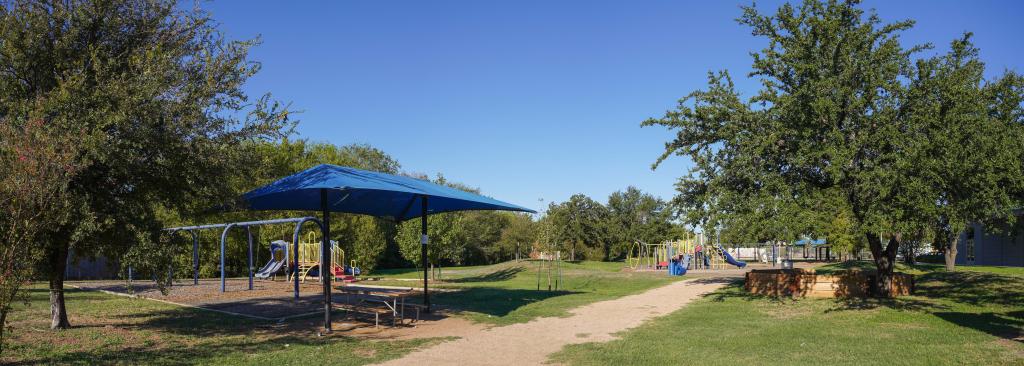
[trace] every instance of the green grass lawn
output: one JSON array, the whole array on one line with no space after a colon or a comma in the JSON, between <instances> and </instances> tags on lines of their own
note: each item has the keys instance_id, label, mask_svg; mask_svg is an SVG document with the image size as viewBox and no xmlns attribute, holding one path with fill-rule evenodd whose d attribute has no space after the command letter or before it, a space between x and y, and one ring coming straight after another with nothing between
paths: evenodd
<instances>
[{"instance_id":1,"label":"green grass lawn","mask_svg":"<svg viewBox=\"0 0 1024 366\"><path fill-rule=\"evenodd\" d=\"M556 361L577 365L608 364L686 364L691 363L716 365L769 364L803 365L808 364L978 365L1022 365L1024 360L1024 277L1013 275L1021 269L978 267L961 267L958 272L946 273L931 265L900 269L917 273L917 288L915 296L889 300L777 299L751 295L743 291L740 281L667 316L624 333L621 339L607 343L570 346L555 356ZM849 268L854 264L828 266L822 269Z\"/></svg>"},{"instance_id":2,"label":"green grass lawn","mask_svg":"<svg viewBox=\"0 0 1024 366\"><path fill-rule=\"evenodd\" d=\"M583 262L562 264L562 285L558 291L548 291L547 271L540 272L540 291L538 291L538 262L533 261L503 263L490 266L460 267L442 270L443 282L432 283L430 288L458 289L458 292L435 293L432 298L433 303L475 321L498 325L525 322L541 316L566 316L569 309L597 301L612 299L640 292L675 281L682 278L667 276L664 271L652 272L626 272L622 262ZM375 272L373 276L381 276L386 280L367 282L373 284L419 287L419 282L393 280L404 278L416 278L423 275L415 270L390 270Z\"/></svg>"},{"instance_id":3,"label":"green grass lawn","mask_svg":"<svg viewBox=\"0 0 1024 366\"><path fill-rule=\"evenodd\" d=\"M322 323L313 318L278 324L156 302L72 289L66 290L67 304L73 329L58 331L49 331L47 290L30 287L30 302L27 306L20 304L15 307L0 364L199 364L222 365L267 364L318 364L324 360L333 365L362 365L397 357L427 343L440 341L436 339L400 341L371 341L341 336L318 337L316 333Z\"/></svg>"},{"instance_id":4,"label":"green grass lawn","mask_svg":"<svg viewBox=\"0 0 1024 366\"><path fill-rule=\"evenodd\" d=\"M1024 276L1021 269L994 267L960 267L958 272L948 274L935 265L901 266L900 270L917 274L916 296L890 300L776 299L746 294L738 282L671 314L624 333L619 341L571 346L556 355L556 361L572 364L882 364L972 364L999 365L1024 364ZM151 301L76 290L66 292L73 330L49 331L46 291L32 287L30 305L16 305L1 363L28 364L305 364L362 365L397 357L440 339L381 341L342 336L317 337L319 318L297 319L280 324L237 317ZM622 272L622 263L583 262L562 264L563 289L548 292L546 273L541 276L542 290L537 291L537 261L444 269L444 280L431 286L461 291L434 294L434 302L455 314L489 324L502 325L528 321L540 316L564 316L574 307L636 293L682 279L659 272ZM422 273L413 269L386 271L375 284L419 285L402 278L416 278ZM869 262L836 264L818 268L823 271L870 266Z\"/></svg>"},{"instance_id":5,"label":"green grass lawn","mask_svg":"<svg viewBox=\"0 0 1024 366\"><path fill-rule=\"evenodd\" d=\"M361 365L398 357L437 339L398 341L373 341L337 335L318 337L316 333L321 325L319 317L291 320L281 324L238 317L152 301L70 289L66 293L72 329L63 331L49 331L47 292L40 287L30 288L31 301L28 305L18 304L11 316L8 336L0 363L31 364L256 364L304 364ZM564 289L547 292L547 278L543 276L543 290L537 291L537 262L510 262L490 266L460 267L443 270L445 281L436 287L458 289L462 291L434 294L434 302L461 316L491 324L507 324L527 321L536 317L566 315L569 309L592 302L624 296L678 280L662 273L644 273L622 272L623 264L594 262L564 263L562 269ZM404 278L416 278L421 272L410 270L388 270L380 275L391 280L367 282L371 284L393 284L416 287L416 282L394 280Z\"/></svg>"}]
</instances>

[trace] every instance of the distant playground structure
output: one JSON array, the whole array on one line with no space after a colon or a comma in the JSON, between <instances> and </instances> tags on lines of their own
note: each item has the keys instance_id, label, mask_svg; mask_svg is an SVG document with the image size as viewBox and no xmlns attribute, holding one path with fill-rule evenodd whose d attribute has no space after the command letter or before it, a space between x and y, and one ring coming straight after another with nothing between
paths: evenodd
<instances>
[{"instance_id":1,"label":"distant playground structure","mask_svg":"<svg viewBox=\"0 0 1024 366\"><path fill-rule=\"evenodd\" d=\"M627 253L626 264L631 270L640 271L668 270L674 274L684 274L688 270L720 270L735 267L744 268L747 263L737 259L746 258L778 268L792 268L794 259L821 261L832 261L836 259L831 250L831 246L826 239L814 239L806 238L789 242L785 241L775 241L734 245L729 249L724 248L722 244L702 233L693 233L683 239L652 243L636 240Z\"/></svg>"},{"instance_id":2,"label":"distant playground structure","mask_svg":"<svg viewBox=\"0 0 1024 366\"><path fill-rule=\"evenodd\" d=\"M688 270L716 270L727 269L730 265L742 268L746 266L746 262L738 261L718 243L714 243L702 233L698 233L684 239L659 243L647 243L640 241L636 241L627 253L626 264L633 270L639 271L668 270L672 274L679 275L684 274Z\"/></svg>"}]
</instances>

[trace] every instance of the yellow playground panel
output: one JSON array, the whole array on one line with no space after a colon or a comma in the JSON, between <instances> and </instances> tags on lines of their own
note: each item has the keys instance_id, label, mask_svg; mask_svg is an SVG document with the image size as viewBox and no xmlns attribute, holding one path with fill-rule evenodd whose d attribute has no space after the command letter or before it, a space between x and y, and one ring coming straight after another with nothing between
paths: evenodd
<instances>
[{"instance_id":1,"label":"yellow playground panel","mask_svg":"<svg viewBox=\"0 0 1024 366\"><path fill-rule=\"evenodd\" d=\"M313 269L318 269L318 281L325 271L319 270L321 255L321 241L318 237L318 231L311 231L306 234L305 240L300 242L298 248L298 266L297 271L303 283ZM331 257L332 269L327 273L339 276L343 274L343 268L345 257L344 251L338 246L337 242L332 240L331 243ZM292 256L292 252L289 252L289 263L295 263Z\"/></svg>"}]
</instances>

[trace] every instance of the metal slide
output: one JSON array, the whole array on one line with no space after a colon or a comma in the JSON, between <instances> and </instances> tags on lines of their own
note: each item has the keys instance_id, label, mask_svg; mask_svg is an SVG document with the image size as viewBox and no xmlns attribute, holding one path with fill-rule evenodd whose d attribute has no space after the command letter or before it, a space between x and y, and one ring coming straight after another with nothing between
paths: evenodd
<instances>
[{"instance_id":1,"label":"metal slide","mask_svg":"<svg viewBox=\"0 0 1024 366\"><path fill-rule=\"evenodd\" d=\"M277 240L270 243L271 258L269 262L258 271L255 275L256 278L265 279L277 273L287 262L287 258L284 254L286 247L289 243L282 240ZM282 254L279 261L277 255L278 253Z\"/></svg>"},{"instance_id":2,"label":"metal slide","mask_svg":"<svg viewBox=\"0 0 1024 366\"><path fill-rule=\"evenodd\" d=\"M269 262L256 273L254 277L265 279L271 276L277 272L282 268L286 261L284 260L276 261L278 260L271 259L271 261Z\"/></svg>"}]
</instances>

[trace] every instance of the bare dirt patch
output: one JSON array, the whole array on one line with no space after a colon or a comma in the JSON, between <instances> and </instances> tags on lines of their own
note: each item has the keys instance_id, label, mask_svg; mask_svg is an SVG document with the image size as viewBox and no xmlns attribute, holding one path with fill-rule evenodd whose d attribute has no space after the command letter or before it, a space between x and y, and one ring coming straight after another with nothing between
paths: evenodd
<instances>
[{"instance_id":1,"label":"bare dirt patch","mask_svg":"<svg viewBox=\"0 0 1024 366\"><path fill-rule=\"evenodd\" d=\"M248 280L244 278L233 278L226 281L225 292L220 292L220 281L215 279L207 280L200 280L198 286L190 282L179 282L168 288L166 294L161 293L158 287L152 282L135 282L130 293L124 281L90 281L70 282L67 284L86 290L96 290L183 305L238 314L245 316L273 319L315 312L322 310L322 287L314 281L300 283L300 299L293 299L294 283L282 281L254 281L252 290L248 290Z\"/></svg>"},{"instance_id":2,"label":"bare dirt patch","mask_svg":"<svg viewBox=\"0 0 1024 366\"><path fill-rule=\"evenodd\" d=\"M357 356L364 358L373 358L376 354L376 350L368 348L361 348L354 350L353 354L354 353Z\"/></svg>"},{"instance_id":3,"label":"bare dirt patch","mask_svg":"<svg viewBox=\"0 0 1024 366\"><path fill-rule=\"evenodd\" d=\"M67 284L84 290L102 291L115 294L249 317L267 322L262 325L254 325L251 330L256 334L267 332L277 335L285 334L306 336L317 335L323 325L322 285L313 280L300 284L300 299L294 300L294 283L283 281L254 281L252 290L248 290L248 278L233 278L226 281L226 292L220 292L220 279L203 279L196 286L191 281L174 283L164 295L153 282L137 281L129 293L124 281L81 281L71 282ZM345 335L371 339L404 339L444 337L458 337L466 333L483 328L467 320L454 317L442 310L433 314L423 314L419 322L411 323L412 313L406 313L407 318L402 325L391 327L390 315L380 317L380 327L374 327L374 317L363 314L336 309L332 324L334 331L333 335ZM130 327L129 321L115 321L108 318L101 321L74 318L73 324L115 328ZM340 305L355 299L335 290L332 296L335 304Z\"/></svg>"},{"instance_id":4,"label":"bare dirt patch","mask_svg":"<svg viewBox=\"0 0 1024 366\"><path fill-rule=\"evenodd\" d=\"M662 316L678 309L691 301L728 283L731 279L713 279L705 278L677 282L638 294L590 304L571 310L569 317L543 317L524 323L488 328L469 329L457 339L413 352L402 358L386 362L381 365L427 365L442 364L483 365L529 364L543 364L551 353L556 352L566 345L589 342L602 342L614 339L616 333L635 327L656 316ZM578 336L587 333L587 338Z\"/></svg>"}]
</instances>

